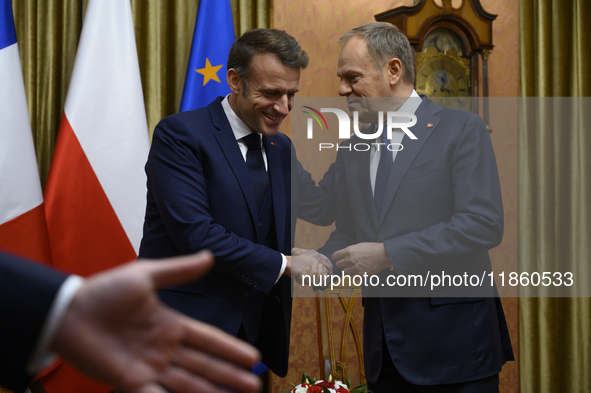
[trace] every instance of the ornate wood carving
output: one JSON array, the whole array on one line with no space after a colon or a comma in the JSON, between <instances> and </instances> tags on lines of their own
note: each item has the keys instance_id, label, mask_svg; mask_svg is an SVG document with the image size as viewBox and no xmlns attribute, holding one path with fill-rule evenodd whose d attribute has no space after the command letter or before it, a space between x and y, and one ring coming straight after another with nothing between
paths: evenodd
<instances>
[{"instance_id":1,"label":"ornate wood carving","mask_svg":"<svg viewBox=\"0 0 591 393\"><path fill-rule=\"evenodd\" d=\"M361 333L355 324L353 311L357 300L361 301L361 288L352 288L350 296L346 296L343 289L326 290L318 293L317 302L318 339L321 377L326 381L331 373L334 379L346 381L351 374L347 364L347 359L356 355L359 366L360 384L366 383L363 365L363 350ZM343 329L340 333L340 343L335 342L339 336L335 331L336 327L333 320L333 306L335 302L341 305L340 309L345 315ZM352 350L349 347L348 333L352 335L354 344ZM338 347L340 351L336 352ZM356 382L351 384L355 386Z\"/></svg>"}]
</instances>

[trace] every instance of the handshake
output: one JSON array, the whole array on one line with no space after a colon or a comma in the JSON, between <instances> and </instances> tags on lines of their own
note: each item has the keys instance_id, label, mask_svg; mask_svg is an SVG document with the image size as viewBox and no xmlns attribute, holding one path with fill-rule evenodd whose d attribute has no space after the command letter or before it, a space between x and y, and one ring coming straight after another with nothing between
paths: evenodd
<instances>
[{"instance_id":1,"label":"handshake","mask_svg":"<svg viewBox=\"0 0 591 393\"><path fill-rule=\"evenodd\" d=\"M302 275L318 276L321 277L332 273L332 264L328 258L314 250L306 250L298 248L292 248L292 256L286 256L287 260L287 264L285 274L293 278L297 282L301 284Z\"/></svg>"}]
</instances>

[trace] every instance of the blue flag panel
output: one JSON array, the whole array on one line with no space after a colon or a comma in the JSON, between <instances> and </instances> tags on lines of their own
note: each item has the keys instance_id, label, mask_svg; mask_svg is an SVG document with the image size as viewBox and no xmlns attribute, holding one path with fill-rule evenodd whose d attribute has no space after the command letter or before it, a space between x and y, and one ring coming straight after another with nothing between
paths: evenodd
<instances>
[{"instance_id":1,"label":"blue flag panel","mask_svg":"<svg viewBox=\"0 0 591 393\"><path fill-rule=\"evenodd\" d=\"M0 50L17 42L13 16L11 0L0 0Z\"/></svg>"},{"instance_id":2,"label":"blue flag panel","mask_svg":"<svg viewBox=\"0 0 591 393\"><path fill-rule=\"evenodd\" d=\"M182 98L181 102L180 111L192 110L206 106L218 96L224 96L230 93L226 80L228 54L235 39L235 35L230 0L201 0L199 6Z\"/></svg>"}]
</instances>

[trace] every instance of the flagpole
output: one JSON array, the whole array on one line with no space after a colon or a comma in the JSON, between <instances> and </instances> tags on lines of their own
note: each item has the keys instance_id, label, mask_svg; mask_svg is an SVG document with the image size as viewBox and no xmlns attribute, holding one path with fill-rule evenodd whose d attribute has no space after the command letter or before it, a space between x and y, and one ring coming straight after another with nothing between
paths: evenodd
<instances>
[{"instance_id":1,"label":"flagpole","mask_svg":"<svg viewBox=\"0 0 591 393\"><path fill-rule=\"evenodd\" d=\"M268 5L269 9L268 16L268 25L270 29L274 28L274 0L268 0Z\"/></svg>"}]
</instances>

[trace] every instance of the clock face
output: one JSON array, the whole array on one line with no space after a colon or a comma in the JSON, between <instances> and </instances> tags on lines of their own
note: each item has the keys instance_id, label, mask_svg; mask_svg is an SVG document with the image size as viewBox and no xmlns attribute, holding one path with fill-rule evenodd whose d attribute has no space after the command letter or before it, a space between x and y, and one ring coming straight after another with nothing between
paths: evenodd
<instances>
[{"instance_id":1,"label":"clock face","mask_svg":"<svg viewBox=\"0 0 591 393\"><path fill-rule=\"evenodd\" d=\"M466 69L459 61L452 57L442 54L438 54L429 56L424 60L417 71L416 80L416 89L419 94L424 94L430 97L470 97L471 95L469 75ZM470 100L466 99L458 100L458 106L468 109Z\"/></svg>"},{"instance_id":2,"label":"clock face","mask_svg":"<svg viewBox=\"0 0 591 393\"><path fill-rule=\"evenodd\" d=\"M457 61L450 57L442 55L433 56L428 59L422 64L417 73L417 91L428 96L441 97L469 97L470 93L468 76L465 70Z\"/></svg>"}]
</instances>

